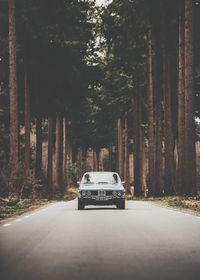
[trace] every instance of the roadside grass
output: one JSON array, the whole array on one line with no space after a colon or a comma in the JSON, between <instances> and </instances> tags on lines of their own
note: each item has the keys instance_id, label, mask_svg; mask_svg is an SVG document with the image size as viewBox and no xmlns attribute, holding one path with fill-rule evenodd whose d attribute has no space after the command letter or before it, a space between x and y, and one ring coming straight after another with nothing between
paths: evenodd
<instances>
[{"instance_id":1,"label":"roadside grass","mask_svg":"<svg viewBox=\"0 0 200 280\"><path fill-rule=\"evenodd\" d=\"M5 218L10 218L16 216L21 215L29 211L31 211L43 206L47 205L51 201L47 199L23 199L11 198L7 197L9 198L0 198L0 220L7 219Z\"/></svg>"},{"instance_id":2,"label":"roadside grass","mask_svg":"<svg viewBox=\"0 0 200 280\"><path fill-rule=\"evenodd\" d=\"M62 200L67 201L68 201L72 200L76 198L78 194L78 188L73 186L70 186L67 191Z\"/></svg>"},{"instance_id":3,"label":"roadside grass","mask_svg":"<svg viewBox=\"0 0 200 280\"><path fill-rule=\"evenodd\" d=\"M13 197L4 198L0 197L0 220L4 220L5 219L14 217L39 208L47 205L54 202L61 201L69 201L75 199L77 195L77 188L70 186L62 198L61 196L57 197L57 196L46 199L30 199L32 198L21 199L11 196Z\"/></svg>"},{"instance_id":4,"label":"roadside grass","mask_svg":"<svg viewBox=\"0 0 200 280\"><path fill-rule=\"evenodd\" d=\"M161 206L170 207L177 209L183 210L189 212L191 212L198 215L200 214L200 196L193 197L185 196L177 196L157 197L155 198L151 197L147 198L143 197L132 198L132 196L131 195L127 195L126 199L129 200L134 200L147 201L161 205Z\"/></svg>"}]
</instances>

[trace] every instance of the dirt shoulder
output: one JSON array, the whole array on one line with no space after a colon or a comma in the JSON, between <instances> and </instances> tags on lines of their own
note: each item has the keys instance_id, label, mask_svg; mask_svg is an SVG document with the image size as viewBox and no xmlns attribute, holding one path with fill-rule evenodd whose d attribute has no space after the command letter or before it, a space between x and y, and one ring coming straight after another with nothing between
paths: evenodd
<instances>
[{"instance_id":1,"label":"dirt shoulder","mask_svg":"<svg viewBox=\"0 0 200 280\"><path fill-rule=\"evenodd\" d=\"M0 197L0 222L4 221L6 219L16 217L21 215L27 212L29 212L39 208L44 207L52 203L59 201L69 201L75 199L77 195L77 189L75 188L69 188L65 195L61 198L57 197L49 199L18 199L13 197L3 198Z\"/></svg>"},{"instance_id":2,"label":"dirt shoulder","mask_svg":"<svg viewBox=\"0 0 200 280\"><path fill-rule=\"evenodd\" d=\"M133 200L137 200L148 201L162 206L169 207L187 212L195 215L199 215L200 217L200 198L199 196L195 197L191 197L173 196L169 196L171 197L149 198L133 198ZM127 198L128 200L132 199L131 196L128 196Z\"/></svg>"}]
</instances>

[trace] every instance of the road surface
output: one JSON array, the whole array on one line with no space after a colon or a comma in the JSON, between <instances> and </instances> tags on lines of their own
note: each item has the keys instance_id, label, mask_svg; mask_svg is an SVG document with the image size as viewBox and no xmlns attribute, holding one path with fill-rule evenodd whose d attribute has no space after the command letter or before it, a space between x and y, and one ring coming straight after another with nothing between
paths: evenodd
<instances>
[{"instance_id":1,"label":"road surface","mask_svg":"<svg viewBox=\"0 0 200 280\"><path fill-rule=\"evenodd\" d=\"M1 280L11 279L16 280L38 280L42 279L69 280L148 280L196 280L200 279L200 217L194 216L177 211L156 206L147 202L127 201L126 210L118 210L113 207L88 207L83 211L77 211L77 200L69 202L59 202L42 209L27 214L5 223L0 226L0 276Z\"/></svg>"}]
</instances>

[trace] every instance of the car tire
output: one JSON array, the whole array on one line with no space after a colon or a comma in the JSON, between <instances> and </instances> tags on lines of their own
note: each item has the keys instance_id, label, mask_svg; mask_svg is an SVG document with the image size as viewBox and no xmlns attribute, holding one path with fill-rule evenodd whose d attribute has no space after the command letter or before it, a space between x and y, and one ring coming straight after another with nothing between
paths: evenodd
<instances>
[{"instance_id":1,"label":"car tire","mask_svg":"<svg viewBox=\"0 0 200 280\"><path fill-rule=\"evenodd\" d=\"M125 201L121 201L118 205L117 203L117 209L125 209Z\"/></svg>"},{"instance_id":2,"label":"car tire","mask_svg":"<svg viewBox=\"0 0 200 280\"><path fill-rule=\"evenodd\" d=\"M83 210L84 208L84 203L78 200L78 210Z\"/></svg>"}]
</instances>

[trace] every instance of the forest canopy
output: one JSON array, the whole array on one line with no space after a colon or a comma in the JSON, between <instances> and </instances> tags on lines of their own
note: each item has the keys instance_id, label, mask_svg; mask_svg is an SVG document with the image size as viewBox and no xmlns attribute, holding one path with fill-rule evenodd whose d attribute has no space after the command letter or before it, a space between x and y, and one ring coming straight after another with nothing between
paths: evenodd
<instances>
[{"instance_id":1,"label":"forest canopy","mask_svg":"<svg viewBox=\"0 0 200 280\"><path fill-rule=\"evenodd\" d=\"M5 196L12 194L20 196L30 196L37 192L37 196L63 195L70 184L74 184L85 170L116 170L126 183L127 192L133 183L135 190L135 195L158 196L179 194L184 195L196 195L200 187L199 147L200 135L200 34L198 30L200 23L200 0L179 0L175 1L159 0L112 0L103 5L92 0L58 0L54 1L22 0L0 0L0 132L0 195Z\"/></svg>"}]
</instances>

